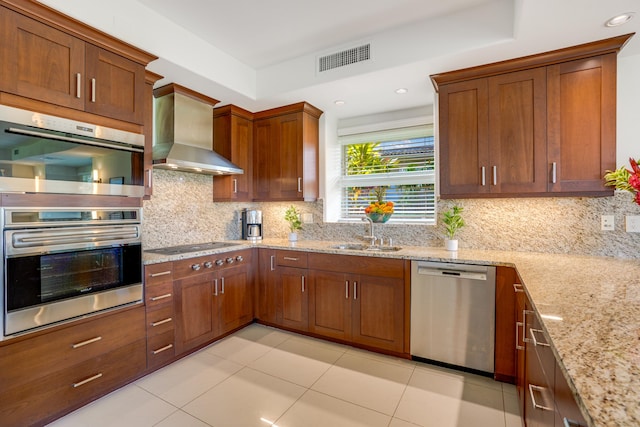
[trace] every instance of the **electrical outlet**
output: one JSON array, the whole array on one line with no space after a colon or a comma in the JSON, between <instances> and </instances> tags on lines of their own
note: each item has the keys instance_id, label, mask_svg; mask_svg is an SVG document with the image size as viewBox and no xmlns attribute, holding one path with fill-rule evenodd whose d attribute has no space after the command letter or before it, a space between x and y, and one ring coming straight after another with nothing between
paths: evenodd
<instances>
[{"instance_id":1,"label":"electrical outlet","mask_svg":"<svg viewBox=\"0 0 640 427\"><path fill-rule=\"evenodd\" d=\"M313 213L303 213L302 216L302 222L306 224L310 224L313 223Z\"/></svg>"},{"instance_id":2,"label":"electrical outlet","mask_svg":"<svg viewBox=\"0 0 640 427\"><path fill-rule=\"evenodd\" d=\"M636 216L628 215L626 216L625 217L625 228L626 232L640 233L640 216L634 215Z\"/></svg>"},{"instance_id":3,"label":"electrical outlet","mask_svg":"<svg viewBox=\"0 0 640 427\"><path fill-rule=\"evenodd\" d=\"M602 215L601 218L601 230L604 231L611 231L615 230L614 215Z\"/></svg>"}]
</instances>

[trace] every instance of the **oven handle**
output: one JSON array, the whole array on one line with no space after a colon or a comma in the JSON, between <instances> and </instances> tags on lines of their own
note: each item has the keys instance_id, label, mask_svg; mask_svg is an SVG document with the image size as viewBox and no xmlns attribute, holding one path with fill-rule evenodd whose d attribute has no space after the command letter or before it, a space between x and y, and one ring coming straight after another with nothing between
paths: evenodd
<instances>
[{"instance_id":1,"label":"oven handle","mask_svg":"<svg viewBox=\"0 0 640 427\"><path fill-rule=\"evenodd\" d=\"M97 146L134 152L138 152L143 153L145 149L132 147L125 145L121 145L116 142L111 143L105 142L100 142L92 140L85 140L83 139L35 131L16 128L7 128L7 132L21 135L32 136L61 141L79 143L85 145Z\"/></svg>"},{"instance_id":2,"label":"oven handle","mask_svg":"<svg viewBox=\"0 0 640 427\"><path fill-rule=\"evenodd\" d=\"M110 228L91 228L79 230L67 231L59 230L55 231L29 232L14 232L11 241L12 247L19 248L57 245L61 244L93 242L109 240L135 239L139 238L139 228L136 226L126 226L128 227Z\"/></svg>"}]
</instances>

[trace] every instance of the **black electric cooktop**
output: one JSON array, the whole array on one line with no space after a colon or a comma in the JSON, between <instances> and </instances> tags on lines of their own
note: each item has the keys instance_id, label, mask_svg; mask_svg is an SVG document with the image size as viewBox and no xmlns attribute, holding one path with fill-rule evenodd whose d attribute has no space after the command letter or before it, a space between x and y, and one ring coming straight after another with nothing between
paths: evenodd
<instances>
[{"instance_id":1,"label":"black electric cooktop","mask_svg":"<svg viewBox=\"0 0 640 427\"><path fill-rule=\"evenodd\" d=\"M145 250L145 252L161 254L166 255L174 255L186 253L195 252L218 249L239 245L237 243L217 242L205 242L207 243L192 244L176 246Z\"/></svg>"}]
</instances>

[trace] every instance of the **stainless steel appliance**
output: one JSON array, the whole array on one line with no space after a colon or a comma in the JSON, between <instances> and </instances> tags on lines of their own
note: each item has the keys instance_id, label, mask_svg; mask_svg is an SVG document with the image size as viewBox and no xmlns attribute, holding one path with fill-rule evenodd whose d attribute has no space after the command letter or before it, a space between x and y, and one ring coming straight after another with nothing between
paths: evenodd
<instances>
[{"instance_id":1,"label":"stainless steel appliance","mask_svg":"<svg viewBox=\"0 0 640 427\"><path fill-rule=\"evenodd\" d=\"M155 135L152 154L153 158L154 168L174 170L201 174L216 175L243 174L243 169L239 167L213 150L213 107L218 101L173 83L162 87L154 89Z\"/></svg>"},{"instance_id":2,"label":"stainless steel appliance","mask_svg":"<svg viewBox=\"0 0 640 427\"><path fill-rule=\"evenodd\" d=\"M447 263L412 261L411 266L411 331L410 352L413 358L446 366L459 367L476 373L494 373L495 325L495 267Z\"/></svg>"},{"instance_id":3,"label":"stainless steel appliance","mask_svg":"<svg viewBox=\"0 0 640 427\"><path fill-rule=\"evenodd\" d=\"M80 316L142 301L141 208L75 208L71 209L53 208L40 209L26 208L1 208L4 287L0 296L3 312L0 321L2 339Z\"/></svg>"},{"instance_id":4,"label":"stainless steel appliance","mask_svg":"<svg viewBox=\"0 0 640 427\"><path fill-rule=\"evenodd\" d=\"M253 209L244 209L241 214L242 230L242 239L249 240L253 241L262 240L263 236L262 211Z\"/></svg>"},{"instance_id":5,"label":"stainless steel appliance","mask_svg":"<svg viewBox=\"0 0 640 427\"><path fill-rule=\"evenodd\" d=\"M204 243L190 244L167 247L158 248L152 249L146 249L145 252L161 254L166 255L173 255L196 252L220 249L235 246L237 246L237 243L221 242L206 242Z\"/></svg>"},{"instance_id":6,"label":"stainless steel appliance","mask_svg":"<svg viewBox=\"0 0 640 427\"><path fill-rule=\"evenodd\" d=\"M144 135L43 114L6 106L0 104L0 192L91 194L143 197L144 193L143 173Z\"/></svg>"}]
</instances>

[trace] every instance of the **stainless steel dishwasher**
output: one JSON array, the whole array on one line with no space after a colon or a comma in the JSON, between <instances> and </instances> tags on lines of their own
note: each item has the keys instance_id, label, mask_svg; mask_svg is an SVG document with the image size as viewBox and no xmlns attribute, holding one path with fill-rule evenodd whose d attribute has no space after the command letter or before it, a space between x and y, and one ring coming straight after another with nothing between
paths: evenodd
<instances>
[{"instance_id":1,"label":"stainless steel dishwasher","mask_svg":"<svg viewBox=\"0 0 640 427\"><path fill-rule=\"evenodd\" d=\"M411 261L411 322L410 351L413 359L426 361L441 365L459 367L473 372L489 374L494 372L495 324L495 267L437 262Z\"/></svg>"}]
</instances>

